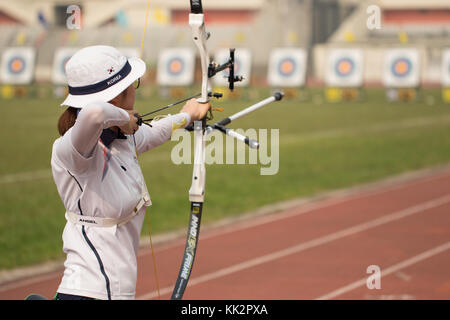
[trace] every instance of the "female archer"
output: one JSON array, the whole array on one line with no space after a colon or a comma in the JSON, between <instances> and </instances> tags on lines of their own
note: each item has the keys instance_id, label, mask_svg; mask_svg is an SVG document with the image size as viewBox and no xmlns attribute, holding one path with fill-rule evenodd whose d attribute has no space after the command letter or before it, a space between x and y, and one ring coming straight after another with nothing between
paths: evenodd
<instances>
[{"instance_id":1,"label":"female archer","mask_svg":"<svg viewBox=\"0 0 450 320\"><path fill-rule=\"evenodd\" d=\"M146 71L145 63L139 59L128 59L117 50L108 46L94 46L81 49L66 64L69 93L62 106L68 106L59 119L58 129L61 136L53 144L51 163L54 180L66 210L65 216L67 221L63 234L63 249L66 255L65 268L55 299L134 299L137 274L137 256L140 234L146 209L152 203L137 159L138 155L162 144L170 139L172 132L204 117L209 109L209 104L200 104L194 99L188 101L179 114L169 116L148 126L138 126L137 112L134 108L136 84Z\"/></svg>"}]
</instances>

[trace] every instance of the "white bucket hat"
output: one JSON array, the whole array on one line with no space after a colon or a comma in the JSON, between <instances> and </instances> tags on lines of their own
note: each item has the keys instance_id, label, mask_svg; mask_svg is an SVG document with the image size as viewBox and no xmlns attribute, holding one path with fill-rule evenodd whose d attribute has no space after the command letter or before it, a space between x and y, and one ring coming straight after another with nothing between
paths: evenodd
<instances>
[{"instance_id":1,"label":"white bucket hat","mask_svg":"<svg viewBox=\"0 0 450 320\"><path fill-rule=\"evenodd\" d=\"M77 108L83 108L89 103L97 101L108 102L117 96L132 84L144 74L146 70L145 62L138 58L132 58L128 59L115 48L108 46L99 45L84 48L76 52L66 64L65 69L68 85L69 93L65 100L60 106L69 106Z\"/></svg>"}]
</instances>

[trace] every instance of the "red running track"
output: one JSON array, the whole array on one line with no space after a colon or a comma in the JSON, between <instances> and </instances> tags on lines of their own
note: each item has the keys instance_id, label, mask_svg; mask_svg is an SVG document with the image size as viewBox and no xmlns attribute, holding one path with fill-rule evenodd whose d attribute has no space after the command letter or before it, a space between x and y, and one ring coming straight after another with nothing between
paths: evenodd
<instances>
[{"instance_id":1,"label":"red running track","mask_svg":"<svg viewBox=\"0 0 450 320\"><path fill-rule=\"evenodd\" d=\"M374 187L335 194L323 200L317 200L280 212L257 216L223 227L201 231L196 261L184 299L403 299L450 299L450 171L446 170L388 184L378 184ZM159 284L162 299L169 299L179 268L184 248L184 237L169 243L162 243L155 246ZM22 299L31 292L53 297L63 271L59 271L6 284L0 286L0 299ZM142 249L138 259L139 272L136 299L157 299L157 295L150 249ZM372 274L367 272L367 267L377 265L382 272L378 283L381 288L369 289L366 281Z\"/></svg>"}]
</instances>

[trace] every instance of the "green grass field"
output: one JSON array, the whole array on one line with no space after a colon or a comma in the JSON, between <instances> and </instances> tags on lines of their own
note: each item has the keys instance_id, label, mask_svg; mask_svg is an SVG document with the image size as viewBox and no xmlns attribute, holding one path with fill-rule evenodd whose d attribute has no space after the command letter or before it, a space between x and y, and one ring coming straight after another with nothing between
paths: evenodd
<instances>
[{"instance_id":1,"label":"green grass field","mask_svg":"<svg viewBox=\"0 0 450 320\"><path fill-rule=\"evenodd\" d=\"M426 101L387 103L382 90L370 90L365 101L329 104L288 100L269 106L234 123L233 128L274 128L280 130L280 166L278 174L271 176L260 176L260 165L212 165L207 167L207 184L203 223L246 212L271 203L311 195L323 191L352 186L408 171L450 162L450 106L441 102L439 90L425 90ZM50 159L52 143L57 138L56 121L62 111L56 99L21 99L0 101L0 132L3 139L0 172L0 270L9 269L63 258L61 234L65 224L64 211L50 173ZM187 226L189 212L188 191L191 181L192 165L174 165L170 160L170 153L175 141L141 156L140 161L154 204L149 210L152 233L157 234ZM215 104L225 107L225 113L215 115L219 119L257 101L256 99L228 101ZM156 99L150 101L137 100L136 108L143 113L168 102ZM148 218L141 234L148 235ZM267 92L256 92L261 100Z\"/></svg>"}]
</instances>

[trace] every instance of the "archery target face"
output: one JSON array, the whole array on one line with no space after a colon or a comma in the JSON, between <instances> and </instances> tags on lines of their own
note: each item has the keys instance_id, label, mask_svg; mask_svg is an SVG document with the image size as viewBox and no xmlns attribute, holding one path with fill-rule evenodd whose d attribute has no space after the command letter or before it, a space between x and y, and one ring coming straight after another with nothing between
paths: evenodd
<instances>
[{"instance_id":1,"label":"archery target face","mask_svg":"<svg viewBox=\"0 0 450 320\"><path fill-rule=\"evenodd\" d=\"M419 61L419 52L415 49L394 49L386 51L383 74L383 83L385 87L402 88L418 87L420 82Z\"/></svg>"},{"instance_id":2,"label":"archery target face","mask_svg":"<svg viewBox=\"0 0 450 320\"><path fill-rule=\"evenodd\" d=\"M171 59L170 59L167 64L166 66L167 68L167 72L172 76L177 76L183 73L183 72L185 68L185 62L181 59L179 57L175 57Z\"/></svg>"},{"instance_id":3,"label":"archery target face","mask_svg":"<svg viewBox=\"0 0 450 320\"><path fill-rule=\"evenodd\" d=\"M14 84L27 84L31 83L33 79L35 58L35 52L33 48L19 47L21 48L12 48L6 49L2 57L1 70L1 79L3 83Z\"/></svg>"},{"instance_id":4,"label":"archery target face","mask_svg":"<svg viewBox=\"0 0 450 320\"><path fill-rule=\"evenodd\" d=\"M290 77L294 74L297 69L297 65L296 61L291 58L286 58L279 62L278 66L278 70L279 74L283 77Z\"/></svg>"},{"instance_id":5,"label":"archery target face","mask_svg":"<svg viewBox=\"0 0 450 320\"><path fill-rule=\"evenodd\" d=\"M357 49L332 49L329 53L328 58L325 79L327 86L336 87L360 87L363 83L363 55L361 50Z\"/></svg>"},{"instance_id":6,"label":"archery target face","mask_svg":"<svg viewBox=\"0 0 450 320\"><path fill-rule=\"evenodd\" d=\"M235 83L235 87L243 87L249 85L249 81L251 74L251 52L247 49L235 49L235 65L234 72L235 76L242 76L245 78L241 81ZM213 81L215 85L223 87L227 87L229 83L228 82L229 70L224 70L213 77ZM214 60L217 64L222 64L228 61L230 56L230 52L229 49L219 49L215 55Z\"/></svg>"},{"instance_id":7,"label":"archery target face","mask_svg":"<svg viewBox=\"0 0 450 320\"><path fill-rule=\"evenodd\" d=\"M189 48L174 48L163 50L160 54L158 62L157 81L160 86L181 86L192 85L194 78L195 54L193 50Z\"/></svg>"},{"instance_id":8,"label":"archery target face","mask_svg":"<svg viewBox=\"0 0 450 320\"><path fill-rule=\"evenodd\" d=\"M55 53L53 62L52 75L52 80L53 84L58 85L67 85L67 80L65 71L65 67L67 63L70 59L80 48L67 47L63 47L58 49Z\"/></svg>"},{"instance_id":9,"label":"archery target face","mask_svg":"<svg viewBox=\"0 0 450 320\"><path fill-rule=\"evenodd\" d=\"M442 65L441 74L442 86L445 87L450 87L450 47L449 49L445 49L442 54Z\"/></svg>"},{"instance_id":10,"label":"archery target face","mask_svg":"<svg viewBox=\"0 0 450 320\"><path fill-rule=\"evenodd\" d=\"M335 65L335 71L338 76L341 77L346 78L344 77L349 77L354 73L355 69L355 64L353 60L345 57L338 60Z\"/></svg>"},{"instance_id":11,"label":"archery target face","mask_svg":"<svg viewBox=\"0 0 450 320\"><path fill-rule=\"evenodd\" d=\"M280 48L272 50L269 60L268 82L271 87L300 87L305 85L306 75L306 62L307 54L305 50L298 48Z\"/></svg>"},{"instance_id":12,"label":"archery target face","mask_svg":"<svg viewBox=\"0 0 450 320\"><path fill-rule=\"evenodd\" d=\"M8 63L8 69L9 73L14 74L21 74L25 69L26 63L22 56L15 56L11 58Z\"/></svg>"},{"instance_id":13,"label":"archery target face","mask_svg":"<svg viewBox=\"0 0 450 320\"><path fill-rule=\"evenodd\" d=\"M410 60L406 58L401 57L393 61L391 67L391 73L396 77L400 78L404 78L408 76L411 72L412 68L412 64Z\"/></svg>"}]
</instances>

